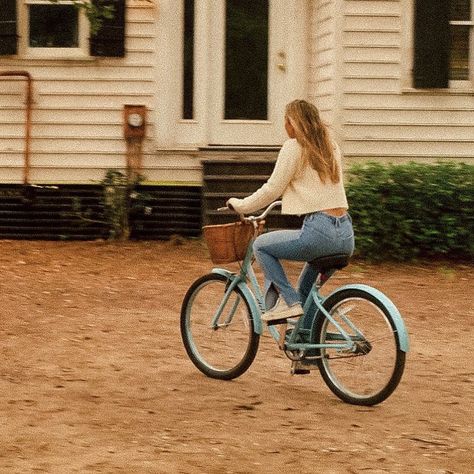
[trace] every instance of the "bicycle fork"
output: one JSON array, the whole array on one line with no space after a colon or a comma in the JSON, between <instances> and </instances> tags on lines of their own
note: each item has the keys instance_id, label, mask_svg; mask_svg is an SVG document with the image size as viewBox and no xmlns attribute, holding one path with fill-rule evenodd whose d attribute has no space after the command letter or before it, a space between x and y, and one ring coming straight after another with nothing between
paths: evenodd
<instances>
[{"instance_id":1,"label":"bicycle fork","mask_svg":"<svg viewBox=\"0 0 474 474\"><path fill-rule=\"evenodd\" d=\"M221 318L223 311L226 306L233 291L239 282L238 278L231 280L229 280L229 284L226 285L224 296L213 317L211 321L210 328L214 330L224 327L226 327L230 324L241 301L241 297L237 294L236 300L233 303L228 314L225 318L223 322L219 322Z\"/></svg>"}]
</instances>

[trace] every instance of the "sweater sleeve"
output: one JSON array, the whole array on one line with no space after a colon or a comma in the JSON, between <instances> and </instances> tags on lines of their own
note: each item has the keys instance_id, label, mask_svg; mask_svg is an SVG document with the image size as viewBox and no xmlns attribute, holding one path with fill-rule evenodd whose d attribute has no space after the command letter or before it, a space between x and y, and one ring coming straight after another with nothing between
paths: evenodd
<instances>
[{"instance_id":1,"label":"sweater sleeve","mask_svg":"<svg viewBox=\"0 0 474 474\"><path fill-rule=\"evenodd\" d=\"M283 145L280 151L273 171L269 179L264 185L251 195L243 199L232 198L231 203L235 210L241 214L245 214L253 212L267 206L281 196L291 181L296 172L301 155L301 148L295 139L289 139Z\"/></svg>"}]
</instances>

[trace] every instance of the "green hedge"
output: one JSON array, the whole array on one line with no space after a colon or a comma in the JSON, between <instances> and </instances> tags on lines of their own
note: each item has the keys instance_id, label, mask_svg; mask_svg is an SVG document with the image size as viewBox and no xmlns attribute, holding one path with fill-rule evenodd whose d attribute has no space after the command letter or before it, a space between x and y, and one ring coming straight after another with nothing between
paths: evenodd
<instances>
[{"instance_id":1,"label":"green hedge","mask_svg":"<svg viewBox=\"0 0 474 474\"><path fill-rule=\"evenodd\" d=\"M474 255L474 166L454 163L421 164L413 163L394 165L383 165L375 163L353 166L348 173L347 193L356 237L356 254L365 257L404 260L420 257L444 257L466 259L472 259Z\"/></svg>"}]
</instances>

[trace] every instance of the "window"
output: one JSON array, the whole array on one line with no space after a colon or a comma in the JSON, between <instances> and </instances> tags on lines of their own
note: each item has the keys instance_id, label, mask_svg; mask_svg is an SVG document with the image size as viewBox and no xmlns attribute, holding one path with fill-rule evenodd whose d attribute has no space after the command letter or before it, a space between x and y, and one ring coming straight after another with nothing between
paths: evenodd
<instances>
[{"instance_id":1,"label":"window","mask_svg":"<svg viewBox=\"0 0 474 474\"><path fill-rule=\"evenodd\" d=\"M183 50L183 106L182 115L183 119L194 119L194 108L193 106L194 96L194 21L195 9L194 0L185 0L184 7Z\"/></svg>"},{"instance_id":2,"label":"window","mask_svg":"<svg viewBox=\"0 0 474 474\"><path fill-rule=\"evenodd\" d=\"M79 18L78 11L71 5L51 5L33 4L29 6L29 46L34 47L55 48L59 47L72 48L77 48L79 45L79 27Z\"/></svg>"},{"instance_id":3,"label":"window","mask_svg":"<svg viewBox=\"0 0 474 474\"><path fill-rule=\"evenodd\" d=\"M415 35L413 79L415 88L442 88L471 86L471 82L473 78L473 64L472 57L474 49L472 6L473 0L452 0L448 2L444 0L415 0L415 23L414 27Z\"/></svg>"},{"instance_id":4,"label":"window","mask_svg":"<svg viewBox=\"0 0 474 474\"><path fill-rule=\"evenodd\" d=\"M268 93L268 54L269 0L227 0L226 5L225 60L225 119L266 120L268 113L267 97Z\"/></svg>"},{"instance_id":5,"label":"window","mask_svg":"<svg viewBox=\"0 0 474 474\"><path fill-rule=\"evenodd\" d=\"M87 22L82 13L80 14L71 1L61 0L57 3L52 3L46 0L26 0L25 5L23 28L25 41L22 45L26 54L45 57L53 56L54 58L76 56L88 56L88 27Z\"/></svg>"},{"instance_id":6,"label":"window","mask_svg":"<svg viewBox=\"0 0 474 474\"><path fill-rule=\"evenodd\" d=\"M83 12L76 10L73 0L59 0L54 3L47 0L1 0L0 9L0 55L19 55L23 57L33 57L57 59L78 58L93 56L124 57L125 53L125 15L126 9L125 0L90 0L92 4L111 5L114 9L113 18L104 20L102 26L92 38L89 31L89 23Z\"/></svg>"},{"instance_id":7,"label":"window","mask_svg":"<svg viewBox=\"0 0 474 474\"><path fill-rule=\"evenodd\" d=\"M450 5L450 69L449 77L450 81L469 81L470 77L470 71L469 64L471 37L473 24L471 14L471 0L451 0Z\"/></svg>"}]
</instances>

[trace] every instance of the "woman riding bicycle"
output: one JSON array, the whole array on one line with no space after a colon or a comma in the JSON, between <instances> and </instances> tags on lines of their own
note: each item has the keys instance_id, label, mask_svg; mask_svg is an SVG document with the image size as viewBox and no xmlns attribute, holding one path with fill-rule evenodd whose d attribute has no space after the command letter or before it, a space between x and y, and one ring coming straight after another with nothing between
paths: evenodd
<instances>
[{"instance_id":1,"label":"woman riding bicycle","mask_svg":"<svg viewBox=\"0 0 474 474\"><path fill-rule=\"evenodd\" d=\"M327 126L321 121L317 107L304 100L295 100L285 107L285 128L289 138L281 148L272 174L266 183L253 194L243 199L232 198L227 201L228 206L241 214L251 213L266 206L278 198L282 197L282 213L304 216L302 228L298 230L281 230L262 234L254 242L254 253L264 273L267 310L262 319L268 322L300 316L304 313L300 302L305 300L317 276L317 270L307 263L301 272L298 283L298 291L291 285L279 259L308 262L322 256L334 254L344 254L351 255L354 249L354 236L351 219L347 211L348 205L343 183L340 147L330 138Z\"/></svg>"}]
</instances>

